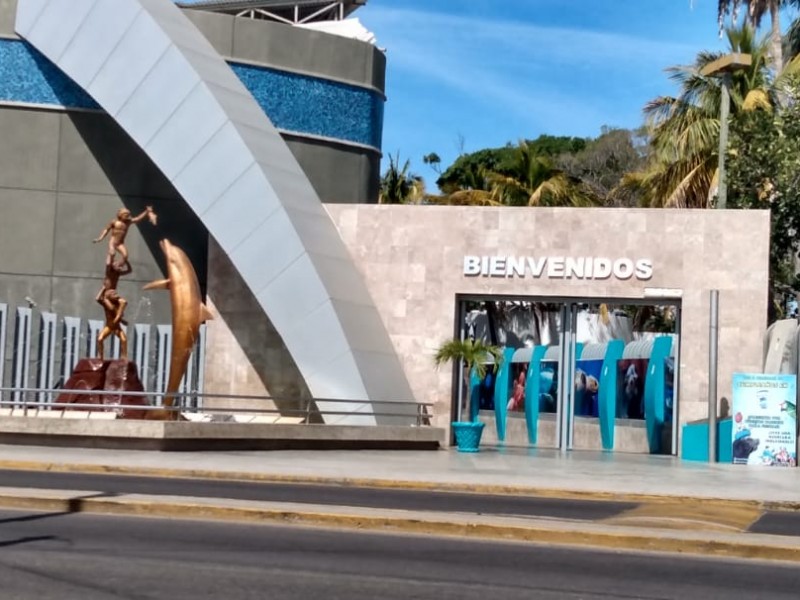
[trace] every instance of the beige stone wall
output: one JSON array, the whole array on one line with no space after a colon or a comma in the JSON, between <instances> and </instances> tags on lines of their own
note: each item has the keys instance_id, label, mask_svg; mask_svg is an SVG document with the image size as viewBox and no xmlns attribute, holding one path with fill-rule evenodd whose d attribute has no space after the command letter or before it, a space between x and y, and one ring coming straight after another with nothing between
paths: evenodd
<instances>
[{"instance_id":1,"label":"beige stone wall","mask_svg":"<svg viewBox=\"0 0 800 600\"><path fill-rule=\"evenodd\" d=\"M457 294L497 294L619 299L644 298L645 288L675 288L683 290L680 359L679 416L681 423L707 416L709 290L720 289L720 342L719 397L730 397L731 375L735 371L760 372L763 333L766 325L769 214L762 211L712 211L694 210L527 208L326 205L365 280L397 350L417 400L436 402L436 425L446 426L450 420L451 369L434 370L432 358L436 348L453 335ZM648 258L653 261L653 276L649 281L608 279L600 280L464 277L463 258L467 255L608 257Z\"/></svg>"}]
</instances>

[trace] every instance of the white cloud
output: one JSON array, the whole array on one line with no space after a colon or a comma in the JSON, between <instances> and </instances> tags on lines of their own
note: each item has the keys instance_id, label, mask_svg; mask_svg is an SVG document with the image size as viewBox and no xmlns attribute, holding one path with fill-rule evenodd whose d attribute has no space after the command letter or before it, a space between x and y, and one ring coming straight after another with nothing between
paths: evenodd
<instances>
[{"instance_id":1,"label":"white cloud","mask_svg":"<svg viewBox=\"0 0 800 600\"><path fill-rule=\"evenodd\" d=\"M636 64L658 62L660 57L693 56L698 49L692 45L657 41L647 38L581 29L546 26L523 22L515 22L406 9L390 8L377 4L371 6L364 19L371 27L381 32L380 44L392 55L399 42L419 44L419 52L430 51L424 58L432 60L449 55L477 59L479 63L489 64L504 60L517 60L523 57L530 57L536 61L577 66L589 65L598 68L624 64L630 66Z\"/></svg>"},{"instance_id":2,"label":"white cloud","mask_svg":"<svg viewBox=\"0 0 800 600\"><path fill-rule=\"evenodd\" d=\"M445 85L457 93L449 102L457 102L467 94L470 102L499 107L529 121L531 125L552 123L570 115L581 120L604 123L603 115L589 95L580 91L580 79L593 70L605 68L613 61L612 70L621 70L646 53L649 63L654 61L653 55L665 53L664 45L620 36L505 22L493 22L441 14L379 7L371 13L370 26L380 33L379 43L386 47L390 82L398 78L419 80L420 88L427 84ZM564 79L574 79L572 87L563 85Z\"/></svg>"},{"instance_id":3,"label":"white cloud","mask_svg":"<svg viewBox=\"0 0 800 600\"><path fill-rule=\"evenodd\" d=\"M670 92L671 87L662 71L668 65L692 61L699 48L692 44L659 41L642 36L549 25L543 23L495 19L489 7L474 16L393 7L374 1L358 16L377 36L378 44L387 50L387 149L402 149L413 156L431 149L407 133L409 125L388 122L392 115L415 115L415 129L431 138L452 139L456 132L465 134L472 150L547 133L558 135L598 135L601 125L637 126L644 103L657 94ZM410 108L391 104L413 102L414 92L429 99L421 106Z\"/></svg>"}]
</instances>

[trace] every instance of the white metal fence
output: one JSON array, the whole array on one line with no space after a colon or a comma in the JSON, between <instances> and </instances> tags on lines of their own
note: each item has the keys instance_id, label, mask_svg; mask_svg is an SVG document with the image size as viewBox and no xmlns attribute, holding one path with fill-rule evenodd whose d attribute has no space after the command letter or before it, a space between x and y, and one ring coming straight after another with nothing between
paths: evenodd
<instances>
[{"instance_id":1,"label":"white metal fence","mask_svg":"<svg viewBox=\"0 0 800 600\"><path fill-rule=\"evenodd\" d=\"M0 388L12 391L0 392L0 400L7 400L4 394L10 394L10 400L22 403L22 390L37 388L37 400L41 403L52 402L54 393L48 391L63 387L80 358L97 356L97 336L103 326L103 321L69 316L60 316L52 312L41 312L29 307L12 307L5 303L0 303ZM154 394L160 399L166 388L171 352L172 325L136 323L131 327L122 326L128 336L129 359L137 363L140 379L146 391ZM179 392L198 398L196 408L200 408L203 390L206 326L202 324L198 341L189 361ZM108 346L108 358L119 358L120 346L118 338L112 337Z\"/></svg>"}]
</instances>

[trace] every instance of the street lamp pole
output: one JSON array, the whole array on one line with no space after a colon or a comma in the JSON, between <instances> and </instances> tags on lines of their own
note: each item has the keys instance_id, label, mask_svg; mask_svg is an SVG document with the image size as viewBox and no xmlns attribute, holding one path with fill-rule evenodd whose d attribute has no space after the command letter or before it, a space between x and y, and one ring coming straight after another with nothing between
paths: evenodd
<instances>
[{"instance_id":1,"label":"street lamp pole","mask_svg":"<svg viewBox=\"0 0 800 600\"><path fill-rule=\"evenodd\" d=\"M725 210L727 203L726 157L726 151L728 143L728 134L729 128L728 124L730 109L730 92L729 88L731 79L729 73L724 73L722 77L720 111L720 128L718 158L718 190L716 208Z\"/></svg>"},{"instance_id":2,"label":"street lamp pole","mask_svg":"<svg viewBox=\"0 0 800 600\"><path fill-rule=\"evenodd\" d=\"M718 159L718 188L716 208L724 210L727 206L726 153L728 142L728 124L730 109L730 89L732 72L750 67L753 61L750 54L731 53L724 56L706 65L700 72L703 77L717 76L721 77L720 124ZM710 300L709 349L709 371L708 422L708 462L717 462L717 416L718 412L717 397L719 314L719 290L712 290Z\"/></svg>"},{"instance_id":3,"label":"street lamp pole","mask_svg":"<svg viewBox=\"0 0 800 600\"><path fill-rule=\"evenodd\" d=\"M731 72L750 67L752 63L752 58L750 54L730 53L708 64L699 72L704 77L721 76L720 126L718 160L718 190L716 208L725 209L727 205L727 190L725 158L728 140L728 123L730 111L730 94Z\"/></svg>"}]
</instances>

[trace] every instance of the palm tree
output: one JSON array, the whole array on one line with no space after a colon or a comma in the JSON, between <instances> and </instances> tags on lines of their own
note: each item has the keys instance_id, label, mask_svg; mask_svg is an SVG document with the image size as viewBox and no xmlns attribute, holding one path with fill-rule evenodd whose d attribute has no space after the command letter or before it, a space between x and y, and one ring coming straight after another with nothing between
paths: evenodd
<instances>
[{"instance_id":1,"label":"palm tree","mask_svg":"<svg viewBox=\"0 0 800 600\"><path fill-rule=\"evenodd\" d=\"M741 8L746 8L745 22L756 29L760 26L762 20L768 12L770 16L770 50L769 55L772 73L777 75L783 67L782 35L780 21L780 9L785 6L800 6L800 1L796 0L718 0L718 19L720 30L720 35L722 35L726 18L730 15L731 19L734 23L738 20L739 13Z\"/></svg>"},{"instance_id":2,"label":"palm tree","mask_svg":"<svg viewBox=\"0 0 800 600\"><path fill-rule=\"evenodd\" d=\"M482 340L468 339L455 339L444 342L438 349L434 357L434 361L437 368L444 363L451 361L455 362L459 361L463 362L465 369L464 375L467 379L469 374L473 372L482 380L486 374L486 363L499 365L502 360L502 351L498 346L486 343ZM461 398L459 398L459 407L461 404Z\"/></svg>"},{"instance_id":3,"label":"palm tree","mask_svg":"<svg viewBox=\"0 0 800 600\"><path fill-rule=\"evenodd\" d=\"M646 205L665 207L709 207L715 191L718 161L719 111L722 84L718 78L700 75L703 68L724 54L704 51L698 54L693 65L667 68L670 78L681 87L678 97L659 97L649 102L644 108L650 137L650 162L644 171L627 174L620 185L621 189L636 190ZM732 118L741 110L760 108L768 109L776 103L766 68L767 40L756 41L753 28L746 24L742 28L726 30L731 51L752 55L752 65L746 70L732 74L730 86Z\"/></svg>"},{"instance_id":4,"label":"palm tree","mask_svg":"<svg viewBox=\"0 0 800 600\"><path fill-rule=\"evenodd\" d=\"M536 153L527 142L521 141L515 149L509 164L494 171L488 171L485 175L491 190L491 197L501 204L515 206L595 206L601 202L580 179L569 175L564 171L558 168L551 157Z\"/></svg>"},{"instance_id":5,"label":"palm tree","mask_svg":"<svg viewBox=\"0 0 800 600\"><path fill-rule=\"evenodd\" d=\"M394 204L419 203L424 198L425 192L423 178L410 172L410 161L406 160L402 167L400 167L399 152L396 157L389 156L389 166L380 181L380 188L379 203Z\"/></svg>"}]
</instances>

